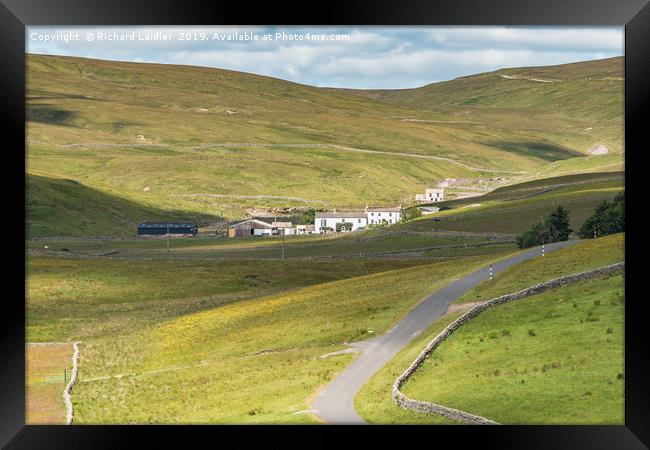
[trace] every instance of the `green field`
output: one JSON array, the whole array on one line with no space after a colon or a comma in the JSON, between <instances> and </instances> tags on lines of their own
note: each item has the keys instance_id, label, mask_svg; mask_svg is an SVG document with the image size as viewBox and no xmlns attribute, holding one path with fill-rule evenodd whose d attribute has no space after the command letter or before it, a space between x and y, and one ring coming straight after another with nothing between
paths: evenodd
<instances>
[{"instance_id":1,"label":"green field","mask_svg":"<svg viewBox=\"0 0 650 450\"><path fill-rule=\"evenodd\" d=\"M167 260L147 261L63 258L59 257L29 257L27 265L28 280L27 285L27 340L32 342L78 340L99 336L112 336L181 315L218 307L229 302L247 300L331 281L424 264L427 260L357 260L274 262L237 260L221 261L181 261Z\"/></svg>"},{"instance_id":2,"label":"green field","mask_svg":"<svg viewBox=\"0 0 650 450\"><path fill-rule=\"evenodd\" d=\"M83 240L77 239L28 241L28 248L34 256L70 255L95 257L110 252L111 259L214 259L281 259L284 253L284 259L307 258L422 257L439 257L462 256L512 250L516 247L512 240L472 233L418 232L393 232L389 229L363 231L336 236L301 236L279 237L230 239L211 237L188 239L171 239L168 252L166 239L142 240Z\"/></svg>"},{"instance_id":3,"label":"green field","mask_svg":"<svg viewBox=\"0 0 650 450\"><path fill-rule=\"evenodd\" d=\"M75 423L167 423L302 422L314 420L308 414L291 415L294 410L308 409L308 400L318 386L328 380L350 360L350 354L322 359L318 356L344 348L343 342L362 339L387 330L431 290L493 258L489 255L434 262L364 261L336 262L326 267L316 262L266 268L243 261L238 277L235 268L225 269L231 276L224 276L214 264L183 271L185 277L175 277L172 283L164 284L169 270L182 269L178 262L162 262L160 268L150 262L140 268L132 262L81 261L50 258L32 258L28 283L28 340L81 339L80 382L75 388ZM253 281L242 274L260 274Z\"/></svg>"},{"instance_id":4,"label":"green field","mask_svg":"<svg viewBox=\"0 0 650 450\"><path fill-rule=\"evenodd\" d=\"M440 346L401 390L412 398L431 401L484 416L503 423L610 424L623 422L623 327L624 317L623 277L616 275L555 290L489 310L464 325ZM612 235L572 246L520 264L469 291L459 302L482 301L559 276L591 269L623 260L623 235ZM363 387L356 399L357 410L370 423L422 423L445 424L451 421L434 415L419 414L401 409L391 400L390 389L394 381L411 363L426 344L461 313L457 312L443 317L426 332L416 338Z\"/></svg>"},{"instance_id":5,"label":"green field","mask_svg":"<svg viewBox=\"0 0 650 450\"><path fill-rule=\"evenodd\" d=\"M621 170L623 161L622 128L622 58L548 68L529 69L571 78L548 86L542 82L517 90L517 100L506 108L496 100L512 84L497 72L426 86L421 90L444 90L446 101L405 101L418 90L397 91L386 98L301 85L267 77L226 70L168 65L125 63L56 56L27 55L28 236L129 236L139 221L182 217L208 224L245 217L249 211L279 207L358 207L370 204L408 204L425 185L441 178L457 178L476 188L492 188L521 179L549 177L561 173ZM608 155L586 156L591 145L606 144ZM491 101L465 103L487 88Z\"/></svg>"},{"instance_id":6,"label":"green field","mask_svg":"<svg viewBox=\"0 0 650 450\"><path fill-rule=\"evenodd\" d=\"M484 312L476 321L471 321L440 347L405 386L402 391L412 398L433 401L488 417L501 423L514 424L624 424L624 316L623 277L619 275L583 283Z\"/></svg>"}]
</instances>

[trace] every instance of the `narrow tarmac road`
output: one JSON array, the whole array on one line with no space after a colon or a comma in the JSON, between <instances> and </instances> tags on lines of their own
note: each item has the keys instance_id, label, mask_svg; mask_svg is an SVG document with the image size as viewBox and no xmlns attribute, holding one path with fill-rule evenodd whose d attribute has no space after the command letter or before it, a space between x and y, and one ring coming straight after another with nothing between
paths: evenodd
<instances>
[{"instance_id":1,"label":"narrow tarmac road","mask_svg":"<svg viewBox=\"0 0 650 450\"><path fill-rule=\"evenodd\" d=\"M358 414L354 407L354 400L361 387L399 351L421 332L425 330L444 314L451 302L479 283L489 278L489 265L457 280L433 293L415 307L406 317L390 330L384 334L368 340L350 344L361 352L359 356L342 372L336 378L323 388L312 403L314 414L330 424L367 424ZM495 275L508 268L529 259L541 256L541 247L535 247L493 264L493 271ZM546 253L575 244L580 241L574 240L545 245Z\"/></svg>"}]
</instances>

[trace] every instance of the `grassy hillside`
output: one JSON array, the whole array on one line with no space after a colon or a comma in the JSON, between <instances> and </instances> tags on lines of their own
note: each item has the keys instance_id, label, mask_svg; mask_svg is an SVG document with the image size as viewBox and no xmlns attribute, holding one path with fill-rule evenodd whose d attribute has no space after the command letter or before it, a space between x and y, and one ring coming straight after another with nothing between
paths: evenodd
<instances>
[{"instance_id":1,"label":"grassy hillside","mask_svg":"<svg viewBox=\"0 0 650 450\"><path fill-rule=\"evenodd\" d=\"M471 185L505 174L511 183L521 176L551 176L555 173L621 169L622 122L612 118L605 129L593 122L606 119L591 112L599 107L613 115L615 102L623 103L614 93L623 86L620 80L603 81L603 89L584 89L580 76L602 77L602 62L581 63L557 72L561 77L570 72L575 82L561 84L562 96L552 110L536 103L515 102L507 109L489 102L458 111L451 109L431 110L425 102L411 105L297 84L267 77L226 70L168 65L126 63L56 56L27 55L27 96L28 172L45 178L76 181L89 189L137 204L133 207L189 215L243 217L250 208L364 205L368 203L405 203L426 184L441 178L461 178ZM33 235L65 234L74 224L49 222L46 214L28 217ZM96 223L81 227L78 234L127 234L127 223L120 219L112 223L98 218ZM585 157L588 147L602 143L610 149L609 155ZM446 90L459 98L474 95L453 80ZM547 97L532 90L529 95ZM506 94L498 90L491 98Z\"/></svg>"},{"instance_id":2,"label":"grassy hillside","mask_svg":"<svg viewBox=\"0 0 650 450\"><path fill-rule=\"evenodd\" d=\"M526 261L516 267L508 270L496 277L492 282L479 285L469 291L455 302L461 303L487 300L504 294L514 292L549 279L593 269L625 260L625 237L624 232L600 238L585 241L570 248L550 253L542 258L538 258Z\"/></svg>"},{"instance_id":3,"label":"grassy hillside","mask_svg":"<svg viewBox=\"0 0 650 450\"><path fill-rule=\"evenodd\" d=\"M617 275L562 288L486 311L456 331L402 389L413 398L432 401L486 416L504 423L623 423L623 276ZM624 260L623 234L618 234L578 244L523 263L474 288L461 298L460 302L486 300L502 294L516 291L545 280L617 262ZM392 401L390 391L393 382L417 356L423 347L461 313L455 312L445 316L416 338L362 388L356 400L357 409L364 418L373 423L421 423L448 424L449 420L433 415L419 414L403 410Z\"/></svg>"},{"instance_id":4,"label":"grassy hillside","mask_svg":"<svg viewBox=\"0 0 650 450\"><path fill-rule=\"evenodd\" d=\"M585 127L576 142L600 139L615 152L622 152L622 145L624 57L615 57L606 59L551 66L505 69L463 77L444 82L435 83L414 89L374 91L366 91L372 98L411 107L425 108L462 117L466 120L479 120L485 123L490 116L496 119L493 126L499 128L504 125L503 121L510 125L512 120L508 121L507 117L516 111L526 117L517 116L517 120L530 125L537 121L545 121L537 126L547 126L554 133L562 134L558 129L553 130L553 124L561 124L557 119L564 120L566 124L584 123ZM531 142L519 150L524 151L544 150L543 146ZM549 154L568 149L561 146L549 145L545 147ZM512 146L513 142L493 143L497 146L505 147ZM358 94L364 95L364 91L353 91ZM565 136L567 143L574 139Z\"/></svg>"},{"instance_id":5,"label":"grassy hillside","mask_svg":"<svg viewBox=\"0 0 650 450\"><path fill-rule=\"evenodd\" d=\"M26 182L27 195L26 210L27 214L26 231L28 237L42 236L119 235L129 234L135 236L138 223L145 221L191 219L199 221L217 220L217 217L191 212L158 210L152 207L140 204L96 189L90 188L74 180L53 178L28 174Z\"/></svg>"},{"instance_id":6,"label":"grassy hillside","mask_svg":"<svg viewBox=\"0 0 650 450\"><path fill-rule=\"evenodd\" d=\"M624 319L623 276L618 275L572 286L490 310L465 326L439 348L404 388L405 394L413 398L432 401L470 411L506 424L624 424Z\"/></svg>"},{"instance_id":7,"label":"grassy hillside","mask_svg":"<svg viewBox=\"0 0 650 450\"><path fill-rule=\"evenodd\" d=\"M463 77L445 82L435 83L414 89L383 91L376 98L405 105L426 107L436 110L447 107L469 106L476 107L507 108L529 108L553 112L570 117L580 116L599 122L622 123L622 109L621 98L623 94L624 64L623 56L605 59L551 66L500 69L496 71Z\"/></svg>"},{"instance_id":8,"label":"grassy hillside","mask_svg":"<svg viewBox=\"0 0 650 450\"><path fill-rule=\"evenodd\" d=\"M77 260L48 257L30 258L28 268L27 341L81 340L81 377L74 396L77 423L158 423L311 422L310 415L291 413L308 408L310 394L350 360L350 355L318 357L343 348L344 341L361 339L387 330L431 290L493 258L487 255L443 261L397 260L304 261L276 263L245 261L210 262Z\"/></svg>"},{"instance_id":9,"label":"grassy hillside","mask_svg":"<svg viewBox=\"0 0 650 450\"><path fill-rule=\"evenodd\" d=\"M330 281L423 264L427 262L415 259L407 260L319 261L276 262L231 260L227 261L128 261L97 259L78 259L55 257L29 257L27 267L27 342L63 341L101 336L113 336L181 315L218 307L229 302L246 300Z\"/></svg>"},{"instance_id":10,"label":"grassy hillside","mask_svg":"<svg viewBox=\"0 0 650 450\"><path fill-rule=\"evenodd\" d=\"M437 203L436 205L447 209L430 216L425 216L396 226L396 229L412 232L416 231L449 230L465 232L478 232L512 234L521 233L550 213L560 205L569 211L571 229L577 230L588 217L592 215L595 208L601 201L613 199L617 193L624 191L624 173L617 172L564 176L532 181L501 188L481 196Z\"/></svg>"}]
</instances>

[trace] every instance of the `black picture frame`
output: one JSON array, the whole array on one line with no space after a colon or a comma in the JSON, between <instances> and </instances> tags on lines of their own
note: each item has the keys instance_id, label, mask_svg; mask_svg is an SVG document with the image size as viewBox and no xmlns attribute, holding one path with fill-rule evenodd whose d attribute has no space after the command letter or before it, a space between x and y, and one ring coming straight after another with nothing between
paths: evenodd
<instances>
[{"instance_id":1,"label":"black picture frame","mask_svg":"<svg viewBox=\"0 0 650 450\"><path fill-rule=\"evenodd\" d=\"M543 2L524 2L516 0L490 0L400 1L380 0L349 3L338 0L317 4L306 2L298 4L273 2L215 1L209 2L173 0L164 1L144 0L0 0L0 93L0 121L4 126L4 172L13 176L13 187L22 180L25 187L25 159L18 149L25 149L25 27L31 25L196 25L222 24L253 25L267 24L302 25L606 25L625 26L625 157L627 220L626 238L636 249L641 237L633 208L641 208L640 178L643 167L639 162L645 145L650 90L647 47L650 42L650 7L645 0L547 0ZM0 403L0 444L9 448L118 448L135 446L138 439L146 439L149 444L183 442L188 446L205 438L214 446L232 437L238 442L255 438L291 437L287 445L300 446L317 437L320 444L337 438L331 433L343 430L357 432L365 439L381 441L389 435L407 436L411 443L454 442L455 447L473 442L484 447L513 448L623 448L627 449L646 448L650 445L650 396L648 392L650 365L642 291L640 284L642 264L635 263L636 252L626 242L625 426L504 426L494 427L462 426L412 427L292 427L288 434L287 427L255 426L255 434L248 427L198 426L26 426L24 413L25 285L19 278L26 266L8 263L17 272L8 285L16 288L16 294L5 293L2 303ZM3 198L17 237L8 239L4 245L14 253L4 259L25 257L25 228L14 219L25 211L25 196L15 195ZM13 194L14 188L4 192Z\"/></svg>"}]
</instances>

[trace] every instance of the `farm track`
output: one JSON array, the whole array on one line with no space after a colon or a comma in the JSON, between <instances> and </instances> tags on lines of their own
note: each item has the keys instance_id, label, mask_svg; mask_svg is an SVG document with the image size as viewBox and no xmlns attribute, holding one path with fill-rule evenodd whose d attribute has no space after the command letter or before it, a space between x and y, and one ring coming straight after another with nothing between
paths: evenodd
<instances>
[{"instance_id":1,"label":"farm track","mask_svg":"<svg viewBox=\"0 0 650 450\"><path fill-rule=\"evenodd\" d=\"M405 157L435 160L448 162L462 167L471 170L479 172L513 174L525 174L525 171L513 171L472 166L457 160L445 157L413 153L401 152L393 152L377 150L364 149L333 144L319 144L309 143L299 144L295 143L285 144L241 143L214 143L195 146L176 146L168 144L138 143L86 143L64 144L47 144L39 142L31 142L35 144L50 145L73 148L81 147L96 148L126 148L131 147L144 148L148 147L155 148L176 148L202 150L213 148L235 148L239 147L262 148L333 148L346 151L362 153L376 154L380 154L397 157Z\"/></svg>"}]
</instances>

